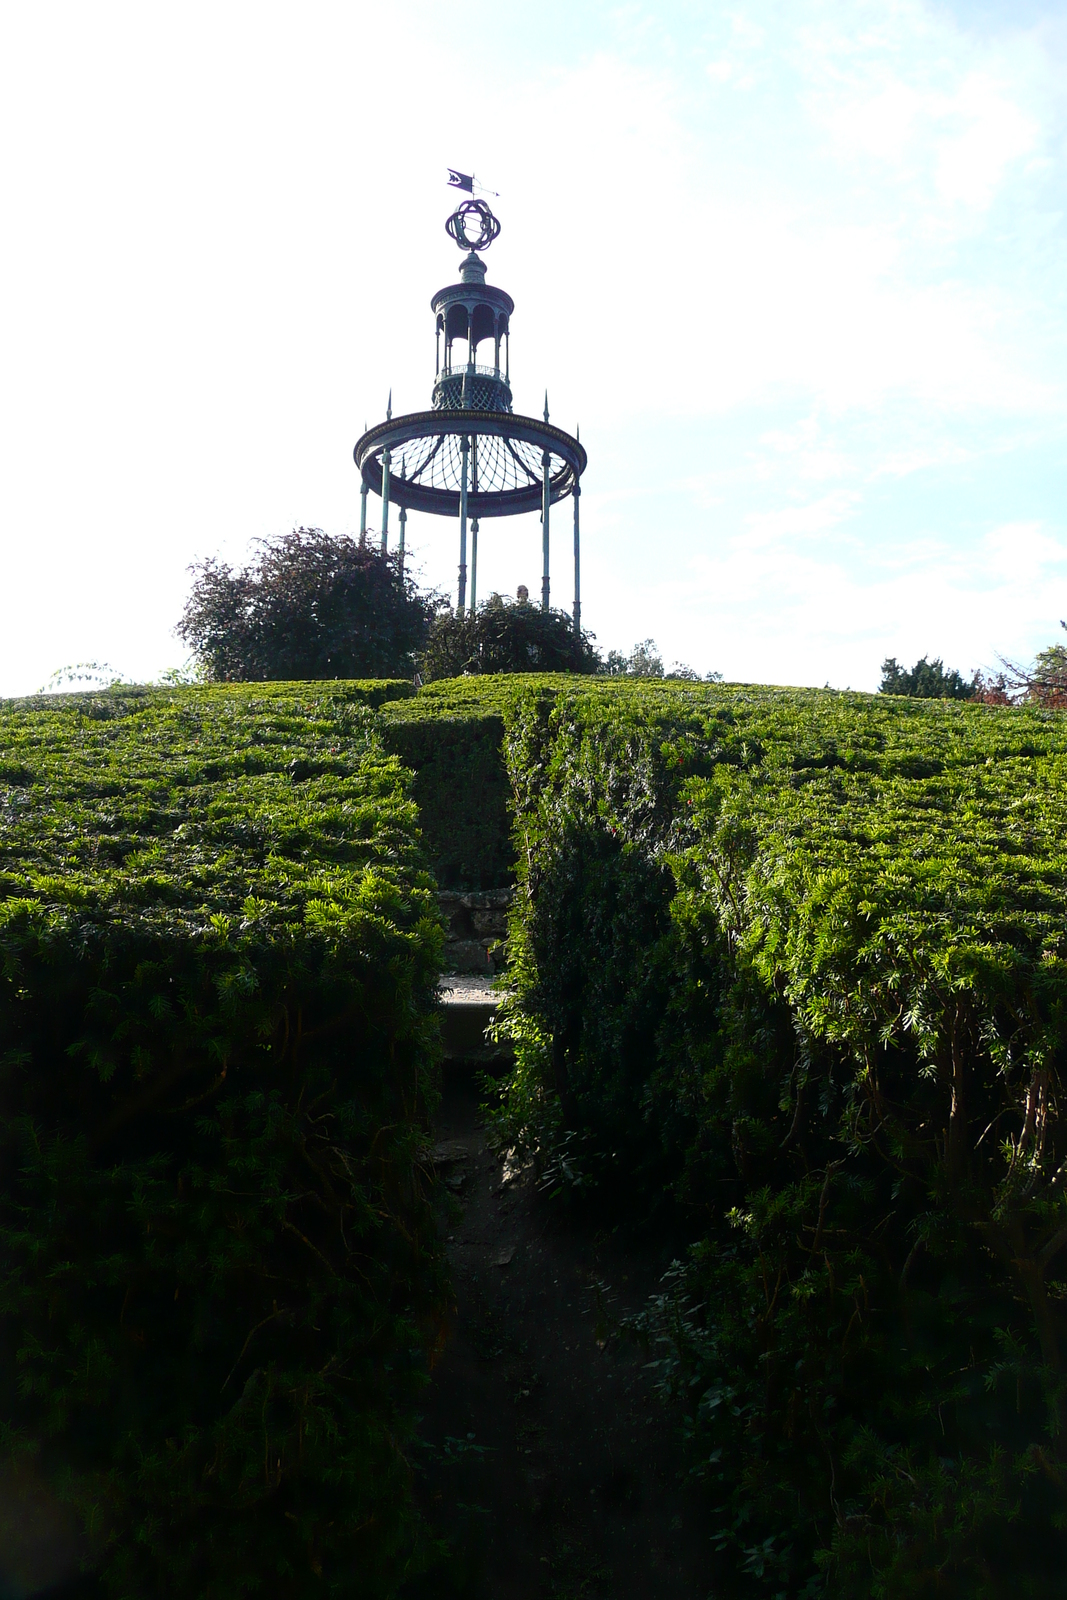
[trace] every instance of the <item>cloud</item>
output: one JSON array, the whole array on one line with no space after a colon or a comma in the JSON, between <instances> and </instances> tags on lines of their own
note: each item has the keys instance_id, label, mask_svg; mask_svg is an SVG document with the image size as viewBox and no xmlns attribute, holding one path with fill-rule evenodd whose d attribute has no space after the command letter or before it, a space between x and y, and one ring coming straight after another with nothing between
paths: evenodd
<instances>
[{"instance_id":1,"label":"cloud","mask_svg":"<svg viewBox=\"0 0 1067 1600\"><path fill-rule=\"evenodd\" d=\"M1039 128L1034 118L1027 113L988 74L976 73L969 76L960 87L943 120L963 125L959 131L936 143L937 188L947 199L987 210L1002 187L1013 163L1038 148Z\"/></svg>"},{"instance_id":2,"label":"cloud","mask_svg":"<svg viewBox=\"0 0 1067 1600\"><path fill-rule=\"evenodd\" d=\"M1059 567L1067 569L1067 542L1050 534L1044 524L1038 521L1003 523L987 531L982 538L978 557L988 580L1002 585L1006 582L1016 587L1027 586L1039 579L1056 576L1047 569ZM1066 570L1059 575L1061 584L1067 576Z\"/></svg>"},{"instance_id":3,"label":"cloud","mask_svg":"<svg viewBox=\"0 0 1067 1600\"><path fill-rule=\"evenodd\" d=\"M784 508L775 511L750 513L746 519L745 543L752 548L777 544L784 540L814 535L835 527L852 515L860 501L860 496L856 491L840 490L807 505Z\"/></svg>"}]
</instances>

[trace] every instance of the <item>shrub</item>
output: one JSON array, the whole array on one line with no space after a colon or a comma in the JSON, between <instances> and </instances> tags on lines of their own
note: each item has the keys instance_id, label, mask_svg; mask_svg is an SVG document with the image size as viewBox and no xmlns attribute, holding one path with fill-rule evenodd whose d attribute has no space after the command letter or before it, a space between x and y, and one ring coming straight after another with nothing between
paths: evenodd
<instances>
[{"instance_id":1,"label":"shrub","mask_svg":"<svg viewBox=\"0 0 1067 1600\"><path fill-rule=\"evenodd\" d=\"M706 1482L716 1536L751 1589L782 1595L929 1596L1055 1595L1061 1580L1067 1513L1062 1355L1067 1211L1061 1189L1067 1142L1061 1117L1067 993L1067 735L1058 716L1037 710L894 702L855 694L623 685L519 695L504 713L520 850L509 1022L519 1057L501 1115L501 1135L533 1146L562 1182L578 1180L646 1210L665 1180L690 1216L697 1241L639 1327L654 1348L665 1384L685 1399L691 1467Z\"/></svg>"},{"instance_id":2,"label":"shrub","mask_svg":"<svg viewBox=\"0 0 1067 1600\"><path fill-rule=\"evenodd\" d=\"M435 595L421 595L396 554L387 554L346 537L332 537L321 530L300 528L281 537L261 541L257 560L237 572L213 558L191 568L196 577L176 632L186 642L209 680L223 682L409 677L440 602Z\"/></svg>"},{"instance_id":3,"label":"shrub","mask_svg":"<svg viewBox=\"0 0 1067 1600\"><path fill-rule=\"evenodd\" d=\"M443 612L433 623L421 660L421 675L428 680L454 678L464 674L596 672L601 662L589 633L575 634L573 620L565 611L545 610L526 601L513 602L495 593L487 602L462 614Z\"/></svg>"},{"instance_id":4,"label":"shrub","mask_svg":"<svg viewBox=\"0 0 1067 1600\"><path fill-rule=\"evenodd\" d=\"M434 993L442 937L402 768L381 750L359 685L176 690L74 696L0 707L0 1130L5 1178L0 1195L0 1339L4 1352L0 1431L5 1457L28 1461L81 1516L108 1594L390 1596L418 1556L404 1441L442 1311L442 1266L422 1175L436 1045Z\"/></svg>"}]
</instances>

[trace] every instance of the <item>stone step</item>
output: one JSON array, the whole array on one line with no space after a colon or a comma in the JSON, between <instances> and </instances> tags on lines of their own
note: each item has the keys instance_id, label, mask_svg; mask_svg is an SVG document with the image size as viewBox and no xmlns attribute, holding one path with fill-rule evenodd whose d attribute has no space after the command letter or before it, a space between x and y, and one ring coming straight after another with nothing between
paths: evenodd
<instances>
[{"instance_id":1,"label":"stone step","mask_svg":"<svg viewBox=\"0 0 1067 1600\"><path fill-rule=\"evenodd\" d=\"M485 1038L486 1030L494 1020L503 993L492 987L492 974L453 974L443 976L439 983L439 993L443 1006L442 1032L446 1062L464 1062L490 1070L496 1065L503 1069L514 1058L510 1047Z\"/></svg>"}]
</instances>

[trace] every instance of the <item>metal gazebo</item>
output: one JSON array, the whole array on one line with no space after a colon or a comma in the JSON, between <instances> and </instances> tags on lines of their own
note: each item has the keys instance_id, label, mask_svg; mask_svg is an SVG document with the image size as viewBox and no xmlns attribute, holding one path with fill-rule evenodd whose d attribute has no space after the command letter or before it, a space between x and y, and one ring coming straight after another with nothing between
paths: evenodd
<instances>
[{"instance_id":1,"label":"metal gazebo","mask_svg":"<svg viewBox=\"0 0 1067 1600\"><path fill-rule=\"evenodd\" d=\"M510 374L510 321L515 305L506 291L485 283L486 267L480 255L500 232L500 224L484 200L464 201L447 220L446 230L466 255L460 266L460 281L437 291L431 302L436 324L437 361L431 409L393 418L390 398L386 420L367 430L354 447L354 458L362 480L361 536L365 538L368 492L381 496L381 547L387 550L390 506L399 506L400 552L403 557L408 509L459 520L458 613L467 608L468 522L471 548L470 608L476 608L479 520L540 510L542 523L542 608L550 606L550 507L570 495L573 499L574 629L581 629L579 518L580 480L588 458L579 440L549 423L547 395L543 420L513 413ZM477 363L478 349L492 343L493 365ZM454 355L454 342L461 341L460 361Z\"/></svg>"}]
</instances>

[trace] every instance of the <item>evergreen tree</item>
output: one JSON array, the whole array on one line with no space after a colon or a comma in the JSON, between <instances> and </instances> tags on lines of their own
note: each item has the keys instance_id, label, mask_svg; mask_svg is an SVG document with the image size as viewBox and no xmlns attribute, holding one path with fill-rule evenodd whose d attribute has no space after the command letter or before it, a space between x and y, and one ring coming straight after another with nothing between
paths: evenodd
<instances>
[{"instance_id":1,"label":"evergreen tree","mask_svg":"<svg viewBox=\"0 0 1067 1600\"><path fill-rule=\"evenodd\" d=\"M941 657L930 661L924 655L911 669L903 668L893 656L882 662L882 678L879 693L922 698L936 698L962 700L974 698L975 692L975 681L967 682L956 669L945 670Z\"/></svg>"}]
</instances>

